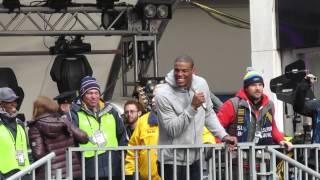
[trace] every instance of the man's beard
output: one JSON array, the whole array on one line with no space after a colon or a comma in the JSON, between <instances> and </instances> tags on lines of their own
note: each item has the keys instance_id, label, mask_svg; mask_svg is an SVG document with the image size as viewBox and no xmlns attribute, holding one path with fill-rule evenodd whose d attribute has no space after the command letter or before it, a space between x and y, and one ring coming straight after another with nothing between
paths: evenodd
<instances>
[{"instance_id":1,"label":"man's beard","mask_svg":"<svg viewBox=\"0 0 320 180\"><path fill-rule=\"evenodd\" d=\"M249 96L249 98L252 102L257 103L261 101L262 99L262 95L258 97L254 96Z\"/></svg>"}]
</instances>

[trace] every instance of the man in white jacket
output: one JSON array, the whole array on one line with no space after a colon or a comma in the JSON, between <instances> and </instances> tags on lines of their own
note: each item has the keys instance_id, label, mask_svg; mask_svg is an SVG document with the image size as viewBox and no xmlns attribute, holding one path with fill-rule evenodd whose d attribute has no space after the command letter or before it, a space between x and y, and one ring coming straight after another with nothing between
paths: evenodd
<instances>
[{"instance_id":1,"label":"man in white jacket","mask_svg":"<svg viewBox=\"0 0 320 180\"><path fill-rule=\"evenodd\" d=\"M208 85L205 79L194 74L194 64L192 58L188 56L181 56L175 59L174 69L167 74L166 78L166 82L158 91L156 95L156 101L158 109L159 123L159 145L177 145L198 144L202 144L202 132L205 125L216 137L230 144L229 148L233 148L237 144L237 140L235 137L229 136L221 125L212 107L212 103L210 99L210 93ZM171 180L175 175L178 179L186 179L186 166L190 164L190 179L195 180L200 179L199 150L194 149L190 149L189 158L189 162L187 162L187 155L186 150L177 150L176 157L177 168L176 175L173 174L173 162L173 149L163 150L164 158L164 180ZM157 159L161 161L160 152Z\"/></svg>"}]
</instances>

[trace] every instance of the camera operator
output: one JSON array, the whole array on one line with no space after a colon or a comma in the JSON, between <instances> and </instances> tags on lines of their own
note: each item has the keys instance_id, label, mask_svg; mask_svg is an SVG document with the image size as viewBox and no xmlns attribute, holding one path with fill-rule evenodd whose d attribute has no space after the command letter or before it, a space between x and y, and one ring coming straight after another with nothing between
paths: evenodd
<instances>
[{"instance_id":1,"label":"camera operator","mask_svg":"<svg viewBox=\"0 0 320 180\"><path fill-rule=\"evenodd\" d=\"M320 100L316 98L312 90L312 85L317 81L317 77L312 74L307 74L303 80L297 84L297 86L295 98L293 106L294 111L300 114L310 117L312 117L312 127L313 131L312 140L313 143L320 143Z\"/></svg>"}]
</instances>

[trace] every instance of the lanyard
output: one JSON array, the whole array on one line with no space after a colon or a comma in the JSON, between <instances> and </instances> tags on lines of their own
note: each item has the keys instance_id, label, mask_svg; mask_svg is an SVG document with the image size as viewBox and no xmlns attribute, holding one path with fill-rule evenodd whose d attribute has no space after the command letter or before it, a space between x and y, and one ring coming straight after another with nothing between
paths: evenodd
<instances>
[{"instance_id":1,"label":"lanyard","mask_svg":"<svg viewBox=\"0 0 320 180\"><path fill-rule=\"evenodd\" d=\"M87 114L86 113L86 118L92 131L93 134L94 132L94 130L93 129L90 121ZM101 125L101 124L99 120L98 119L99 129L100 131ZM100 119L100 118L99 117L99 119Z\"/></svg>"},{"instance_id":2,"label":"lanyard","mask_svg":"<svg viewBox=\"0 0 320 180\"><path fill-rule=\"evenodd\" d=\"M6 125L5 126L7 131L8 131L13 142L14 144L15 150L16 152L17 148L16 140L15 140L13 135ZM21 147L22 145L22 135L20 131L18 129L18 124L16 125L17 127L17 131L16 138L17 140L18 134L19 134L21 142Z\"/></svg>"}]
</instances>

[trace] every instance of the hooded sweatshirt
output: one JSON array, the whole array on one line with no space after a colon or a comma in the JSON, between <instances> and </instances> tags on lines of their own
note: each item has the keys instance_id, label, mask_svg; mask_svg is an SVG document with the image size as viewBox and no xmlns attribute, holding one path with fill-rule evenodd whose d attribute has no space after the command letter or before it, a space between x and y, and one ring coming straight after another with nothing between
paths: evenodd
<instances>
[{"instance_id":1,"label":"hooded sweatshirt","mask_svg":"<svg viewBox=\"0 0 320 180\"><path fill-rule=\"evenodd\" d=\"M274 108L273 104L271 100L269 100L268 96L263 93L262 98L259 108L253 108L253 104L251 100L247 96L244 89L240 89L237 93L235 98L239 98L238 107L234 107L231 99L225 102L221 108L218 114L219 119L223 127L230 130L230 128L233 124L237 126L235 129L237 131L234 135L238 137L238 142L251 142L253 141L256 128L254 124L258 123L258 121L262 121L266 119L271 122L271 135L274 142L277 143L284 140L282 133L277 129L276 122L274 118ZM244 108L245 112L244 121L244 125L241 127L239 127L239 123L237 123L237 112L240 107ZM259 140L259 144L272 144L272 142L260 142ZM270 122L265 122L262 126L266 124ZM234 133L227 131L231 134ZM246 112L252 112L247 114ZM248 123L246 121L249 119Z\"/></svg>"},{"instance_id":2,"label":"hooded sweatshirt","mask_svg":"<svg viewBox=\"0 0 320 180\"><path fill-rule=\"evenodd\" d=\"M222 138L228 134L221 125L212 107L213 107L210 97L210 92L206 80L199 76L193 75L191 88L177 87L174 76L174 73L172 69L167 75L165 79L166 83L157 90L155 101L156 101L159 120L159 136L158 145L183 145L202 144L202 135L204 126L216 136ZM203 107L198 107L197 110L193 109L191 105L192 99L194 95L194 91L190 88L204 93L206 101L207 112ZM177 158L177 165L186 165L187 159L187 154L186 150L178 149L176 154ZM163 152L165 164L173 164L173 149L164 149ZM189 163L192 163L199 159L199 150L194 149L190 149ZM158 158L161 162L160 152Z\"/></svg>"}]
</instances>

